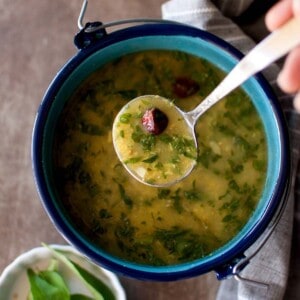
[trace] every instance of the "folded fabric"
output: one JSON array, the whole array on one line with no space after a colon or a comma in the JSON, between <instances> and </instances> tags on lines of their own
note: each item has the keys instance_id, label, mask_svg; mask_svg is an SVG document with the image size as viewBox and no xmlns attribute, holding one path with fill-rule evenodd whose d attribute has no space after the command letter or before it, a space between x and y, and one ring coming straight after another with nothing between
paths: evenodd
<instances>
[{"instance_id":1,"label":"folded fabric","mask_svg":"<svg viewBox=\"0 0 300 300\"><path fill-rule=\"evenodd\" d=\"M219 290L217 298L221 300L248 299L283 299L288 279L290 254L292 234L294 199L294 183L299 157L300 135L300 116L292 109L292 97L282 94L276 84L276 80L279 70L278 65L272 65L263 72L265 76L272 86L277 95L288 120L292 143L293 177L291 191L289 195L287 204L279 222L271 236L258 253L251 261L249 265L241 272L241 276L258 282L266 283L269 287L263 286L251 285L242 281L237 281L233 278L222 281ZM229 18L224 16L237 16L245 11L254 0L220 1L216 0L214 5L210 0L172 0L162 4L162 14L163 18L188 24L210 32L230 43L245 54L253 47L255 46L255 42L238 26ZM260 239L246 251L245 255L251 255L257 248L260 242Z\"/></svg>"}]
</instances>

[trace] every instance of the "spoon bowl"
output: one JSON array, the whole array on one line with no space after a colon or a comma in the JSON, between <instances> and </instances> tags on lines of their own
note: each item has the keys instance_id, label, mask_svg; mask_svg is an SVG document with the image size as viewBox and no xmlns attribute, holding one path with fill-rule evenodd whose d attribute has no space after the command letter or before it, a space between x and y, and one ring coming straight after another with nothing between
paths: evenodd
<instances>
[{"instance_id":1,"label":"spoon bowl","mask_svg":"<svg viewBox=\"0 0 300 300\"><path fill-rule=\"evenodd\" d=\"M165 98L155 95L146 95L135 98L122 108L115 119L112 130L114 147L120 160L128 172L137 180L148 185L159 187L168 186L177 182L190 174L196 164L197 154L197 141L193 126L188 123L185 118L185 113L181 110L172 102ZM157 112L165 117L167 121L167 126L161 130L161 123L159 123L159 116L154 121L153 117L157 116Z\"/></svg>"}]
</instances>

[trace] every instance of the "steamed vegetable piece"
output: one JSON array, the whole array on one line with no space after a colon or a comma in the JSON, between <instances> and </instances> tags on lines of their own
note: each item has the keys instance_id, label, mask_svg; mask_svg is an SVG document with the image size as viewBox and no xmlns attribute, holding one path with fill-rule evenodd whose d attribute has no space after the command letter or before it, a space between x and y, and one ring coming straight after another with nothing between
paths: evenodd
<instances>
[{"instance_id":1,"label":"steamed vegetable piece","mask_svg":"<svg viewBox=\"0 0 300 300\"><path fill-rule=\"evenodd\" d=\"M28 269L27 273L30 284L30 292L28 296L28 300L101 300L115 300L115 297L110 289L101 281L86 270L66 257L64 254L57 251L50 247L46 246L52 253L54 258L47 269L35 273L32 269ZM92 297L81 294L72 294L62 276L58 270L58 262L62 263L71 270L73 274L87 289Z\"/></svg>"}]
</instances>

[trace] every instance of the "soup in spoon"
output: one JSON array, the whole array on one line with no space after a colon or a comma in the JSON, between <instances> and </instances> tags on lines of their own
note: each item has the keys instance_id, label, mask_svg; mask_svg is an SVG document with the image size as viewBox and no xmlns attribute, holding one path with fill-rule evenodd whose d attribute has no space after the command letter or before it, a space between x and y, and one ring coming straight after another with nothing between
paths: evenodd
<instances>
[{"instance_id":1,"label":"soup in spoon","mask_svg":"<svg viewBox=\"0 0 300 300\"><path fill-rule=\"evenodd\" d=\"M131 175L141 182L147 184L154 186L167 186L175 183L191 172L196 163L197 157L197 150L193 136L193 128L189 128L182 116L170 101L159 96L148 95L137 98L131 101L120 111L115 120L113 127L113 143L120 160Z\"/></svg>"}]
</instances>

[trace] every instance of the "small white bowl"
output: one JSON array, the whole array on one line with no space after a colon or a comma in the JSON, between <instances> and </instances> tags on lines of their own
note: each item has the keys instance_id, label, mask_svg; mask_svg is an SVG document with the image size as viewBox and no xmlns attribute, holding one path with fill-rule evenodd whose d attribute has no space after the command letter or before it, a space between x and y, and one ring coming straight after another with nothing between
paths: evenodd
<instances>
[{"instance_id":1,"label":"small white bowl","mask_svg":"<svg viewBox=\"0 0 300 300\"><path fill-rule=\"evenodd\" d=\"M0 277L0 300L27 300L27 296L30 290L30 286L27 274L27 269L30 268L36 271L43 270L47 268L51 259L53 258L51 251L45 247L38 247L24 253L17 258L8 266L5 269ZM109 287L115 296L116 300L126 300L126 296L124 290L115 274L100 267L94 264L88 260L78 252L72 246L52 245L50 247L63 252L64 255L91 273L98 278ZM69 269L62 263L58 261L58 269L60 273L69 287L72 293L81 293L87 295L89 295L82 283L72 275Z\"/></svg>"}]
</instances>

